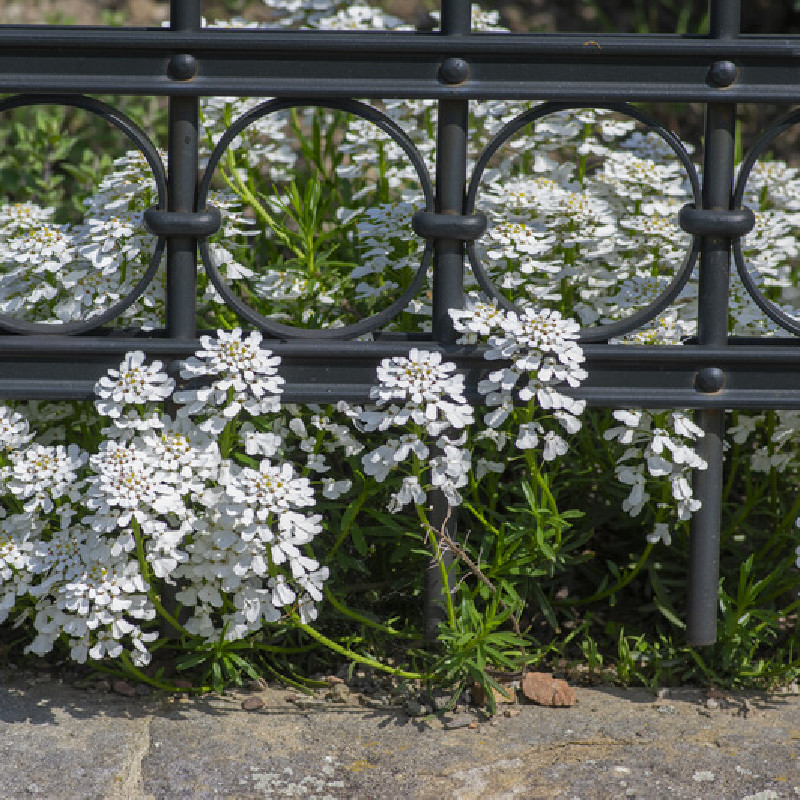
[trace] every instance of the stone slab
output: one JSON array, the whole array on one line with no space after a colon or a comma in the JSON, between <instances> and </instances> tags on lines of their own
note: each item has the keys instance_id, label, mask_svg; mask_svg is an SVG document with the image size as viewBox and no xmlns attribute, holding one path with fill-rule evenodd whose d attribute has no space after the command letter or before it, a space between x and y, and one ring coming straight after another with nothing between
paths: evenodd
<instances>
[{"instance_id":1,"label":"stone slab","mask_svg":"<svg viewBox=\"0 0 800 800\"><path fill-rule=\"evenodd\" d=\"M644 689L577 688L578 703L569 709L522 705L513 714L489 719L476 714L474 725L449 728L438 718L409 717L398 708L366 708L356 702L297 705L288 691L272 686L258 692L265 705L254 712L242 709L243 692L179 700L154 695L130 698L78 689L57 680L20 679L0 681L0 799L38 797L60 800L190 800L301 797L307 800L456 799L500 798L605 800L620 797L726 800L765 800L800 797L800 696L738 693L710 705L702 690L685 690L658 698Z\"/></svg>"}]
</instances>

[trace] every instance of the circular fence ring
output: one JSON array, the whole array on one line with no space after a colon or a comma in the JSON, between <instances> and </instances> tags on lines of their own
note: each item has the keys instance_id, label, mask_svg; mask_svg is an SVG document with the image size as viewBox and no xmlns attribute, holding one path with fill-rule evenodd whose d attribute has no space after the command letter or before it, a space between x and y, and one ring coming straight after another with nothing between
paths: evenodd
<instances>
[{"instance_id":1,"label":"circular fence ring","mask_svg":"<svg viewBox=\"0 0 800 800\"><path fill-rule=\"evenodd\" d=\"M167 181L165 168L156 147L144 131L126 115L103 102L81 95L45 95L19 95L0 101L0 113L22 107L42 105L56 105L84 110L110 123L130 139L145 158L153 174L156 184L159 209L167 209ZM90 331L117 317L128 308L141 296L156 274L165 249L165 239L158 238L148 267L140 279L130 292L100 313L81 321L57 323L30 322L11 318L0 313L0 328L12 333L25 334L46 334L73 335Z\"/></svg>"},{"instance_id":2,"label":"circular fence ring","mask_svg":"<svg viewBox=\"0 0 800 800\"><path fill-rule=\"evenodd\" d=\"M527 125L550 114L563 111L591 109L603 109L619 113L640 122L666 142L682 164L689 178L695 207L700 208L702 196L699 176L688 154L677 136L640 110L626 103L586 106L569 103L548 102L537 106L519 115L504 126L484 149L474 168L467 192L465 214L474 214L477 194L482 176L490 159L514 134ZM654 318L675 300L688 282L698 257L700 244L698 236L694 236L684 262L670 283L653 302L622 320L581 329L579 339L583 342L600 342L632 332ZM468 242L466 248L471 267L478 283L488 297L493 298L503 309L519 313L521 309L505 297L496 287L484 269L477 255L474 242Z\"/></svg>"},{"instance_id":3,"label":"circular fence ring","mask_svg":"<svg viewBox=\"0 0 800 800\"><path fill-rule=\"evenodd\" d=\"M198 211L205 211L212 180L218 164L229 145L246 127L266 115L289 109L311 107L342 111L367 120L389 135L405 152L415 169L423 191L426 211L434 211L434 194L433 185L421 154L406 133L385 114L361 102L348 100L282 98L266 101L241 116L226 130L209 158L198 192ZM419 268L403 293L387 307L371 317L341 327L322 329L309 329L283 324L261 314L248 305L231 290L214 262L207 239L200 241L201 256L209 277L224 301L242 317L267 334L282 339L341 339L355 337L371 332L390 321L405 308L422 287L431 263L433 248L431 240L426 242Z\"/></svg>"},{"instance_id":4,"label":"circular fence ring","mask_svg":"<svg viewBox=\"0 0 800 800\"><path fill-rule=\"evenodd\" d=\"M795 110L784 115L770 128L760 135L747 154L742 163L734 190L732 204L734 209L741 208L745 190L751 171L758 159L772 144L777 137L800 122L800 111ZM740 277L748 293L760 309L783 329L795 335L800 335L800 321L793 318L781 310L771 301L765 297L747 269L741 243L741 236L732 241L734 260Z\"/></svg>"}]
</instances>

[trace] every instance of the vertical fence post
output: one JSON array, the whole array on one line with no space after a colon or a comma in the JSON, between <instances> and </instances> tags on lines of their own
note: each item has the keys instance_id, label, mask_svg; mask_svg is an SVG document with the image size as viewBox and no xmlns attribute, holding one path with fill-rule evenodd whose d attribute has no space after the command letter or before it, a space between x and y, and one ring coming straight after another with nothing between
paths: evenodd
<instances>
[{"instance_id":1,"label":"vertical fence post","mask_svg":"<svg viewBox=\"0 0 800 800\"><path fill-rule=\"evenodd\" d=\"M716 641L719 568L720 527L723 483L723 443L725 428L725 409L698 410L697 421L705 434L697 449L708 464L707 471L696 470L693 477L694 494L703 504L692 518L687 596L687 642L695 646L711 645ZM698 309L698 340L700 345L726 346L728 333L728 307L731 239L726 237L708 236L703 239L700 258ZM736 105L709 103L706 110L704 147L703 208L722 210L730 209L734 173ZM715 39L734 39L740 31L740 0L709 0L709 37Z\"/></svg>"},{"instance_id":2,"label":"vertical fence post","mask_svg":"<svg viewBox=\"0 0 800 800\"><path fill-rule=\"evenodd\" d=\"M469 105L467 100L440 100L437 105L436 213L463 215L465 196ZM432 333L434 342L451 343L458 337L448 310L463 307L464 242L457 239L436 239L434 251L432 297ZM427 643L436 642L438 624L446 618L442 602L443 592L452 590L453 554L446 551L441 553L450 578L444 587L437 559L429 563L425 578L424 636ZM441 0L441 36L469 35L471 27L471 0ZM444 530L450 537L456 534L456 517L442 491L434 490L429 495L431 502L430 522L435 532ZM457 58L446 58L441 66L440 78L443 82L453 84L462 82L468 75L467 63Z\"/></svg>"},{"instance_id":3,"label":"vertical fence post","mask_svg":"<svg viewBox=\"0 0 800 800\"><path fill-rule=\"evenodd\" d=\"M168 210L175 212L195 212L196 191L198 180L198 135L199 101L197 97L170 97L168 115ZM180 339L196 339L196 325L197 242L193 237L177 236L167 239L166 296L166 333L168 337ZM202 25L202 0L170 0L170 28L175 31L199 30ZM168 66L168 75L173 80L191 80L197 65L191 54L177 54L172 57ZM179 587L164 584L162 591L162 602L174 616L179 616L180 605L175 597ZM162 638L179 639L179 632L164 621L161 630Z\"/></svg>"},{"instance_id":4,"label":"vertical fence post","mask_svg":"<svg viewBox=\"0 0 800 800\"><path fill-rule=\"evenodd\" d=\"M169 211L190 212L195 210L198 163L198 114L199 102L196 97L169 97L168 164ZM169 238L167 246L166 307L166 334L172 338L194 339L196 335L196 298L197 244L194 238L183 236ZM202 0L170 0L170 26L173 31L185 31L200 30L202 22ZM192 80L195 62L192 54L179 54L172 57L169 66L169 76L175 80Z\"/></svg>"}]
</instances>

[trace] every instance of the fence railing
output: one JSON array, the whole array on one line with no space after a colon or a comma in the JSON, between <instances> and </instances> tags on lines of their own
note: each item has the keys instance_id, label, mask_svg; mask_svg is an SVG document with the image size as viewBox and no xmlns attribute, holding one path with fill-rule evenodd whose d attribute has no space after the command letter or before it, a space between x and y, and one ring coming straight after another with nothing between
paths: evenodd
<instances>
[{"instance_id":1,"label":"fence railing","mask_svg":"<svg viewBox=\"0 0 800 800\"><path fill-rule=\"evenodd\" d=\"M16 95L0 104L0 111L42 102L81 108L117 126L149 160L160 202L145 215L149 230L159 237L151 265L132 294L141 293L166 251L167 295L163 328L153 331L122 331L106 325L135 298L124 298L101 315L61 325L43 325L0 316L0 395L9 398L89 398L98 378L132 348L166 360L184 358L197 350L196 285L198 268L215 271L204 240L219 227L220 215L206 200L210 179L198 169L198 103L204 95L277 98L275 107L323 106L365 116L396 140L420 172L427 205L414 219L415 232L427 242L420 274L432 269L432 314L430 335L381 334L380 327L413 299L419 280L375 319L346 327L320 330L295 329L260 317L230 294L224 298L269 339L269 347L282 357L287 402L366 401L380 359L418 346L440 350L460 367L474 389L482 363L482 348L460 345L448 311L463 305L465 270L472 269L484 292L509 306L482 267L473 243L486 225L475 195L487 159L517 128L546 113L572 108L609 107L643 122L669 143L676 137L627 104L646 101L703 103L706 107L702 183L690 162L684 165L694 185L694 203L685 207L679 223L695 240L684 266L654 303L622 322L587 327L582 334L590 378L574 392L594 406L695 409L705 435L699 449L709 468L695 475L694 495L703 502L692 522L688 615L688 642L701 646L715 640L725 409L800 408L800 327L763 296L743 264L739 240L753 225L753 214L741 206L748 170L779 133L800 119L789 116L765 133L749 154L734 188L735 129L738 103L795 103L800 95L800 44L789 36L739 36L740 0L710 0L710 32L702 36L472 33L470 0L441 0L441 30L426 33L203 29L201 0L172 0L170 26L160 29L0 26L0 92ZM365 110L354 98L424 98L438 101L435 181L428 178L415 150L380 112ZM695 340L676 346L640 346L607 341L650 321L676 298L696 264L699 271L698 332ZM488 99L546 101L506 128L480 157L470 180L467 172L471 101ZM113 94L169 97L168 163L165 168L150 136L117 111L86 96ZM789 335L763 340L728 336L728 293L732 255L752 299ZM352 341L367 330L377 330L373 342ZM446 503L440 503L438 522L446 521Z\"/></svg>"}]
</instances>

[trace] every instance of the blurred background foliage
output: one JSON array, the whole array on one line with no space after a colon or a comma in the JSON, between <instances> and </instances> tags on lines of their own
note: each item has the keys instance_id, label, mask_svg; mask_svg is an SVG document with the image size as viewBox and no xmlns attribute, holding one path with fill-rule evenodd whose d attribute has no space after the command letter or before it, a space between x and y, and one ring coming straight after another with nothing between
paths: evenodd
<instances>
[{"instance_id":1,"label":"blurred background foliage","mask_svg":"<svg viewBox=\"0 0 800 800\"><path fill-rule=\"evenodd\" d=\"M482 8L499 10L501 24L516 32L649 33L701 35L707 31L709 3L695 0L535 0L482 0ZM0 13L0 23L17 24L27 23L159 26L169 17L169 0L6 0ZM742 31L747 34L800 34L800 0L746 0L742 5ZM701 144L703 113L701 105L674 105L670 106L650 106L651 113L695 147ZM238 17L255 22L270 22L274 13L260 0L204 0L204 12L208 20ZM373 0L390 12L423 30L432 28L431 11L439 7L439 0ZM762 129L787 110L776 105L742 107L740 114L740 133L742 147L745 151ZM800 162L797 155L799 134L792 132L779 138L773 155L796 165Z\"/></svg>"}]
</instances>

